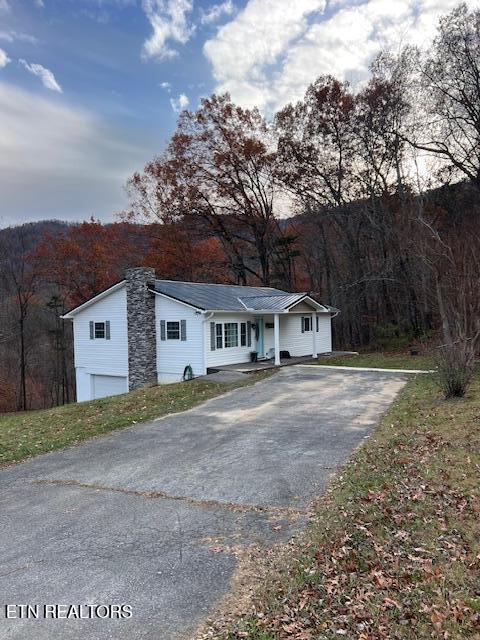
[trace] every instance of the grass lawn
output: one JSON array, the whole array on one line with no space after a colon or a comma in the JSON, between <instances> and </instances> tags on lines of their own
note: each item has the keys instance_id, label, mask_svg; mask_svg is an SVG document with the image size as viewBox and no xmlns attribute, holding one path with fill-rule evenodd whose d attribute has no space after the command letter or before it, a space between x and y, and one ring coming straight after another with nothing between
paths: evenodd
<instances>
[{"instance_id":1,"label":"grass lawn","mask_svg":"<svg viewBox=\"0 0 480 640\"><path fill-rule=\"evenodd\" d=\"M247 611L228 622L216 620L212 637L233 640L333 640L343 636L349 640L375 640L480 639L480 378L479 374L465 399L443 401L430 376L419 376L411 380L369 439L355 454L319 502L307 531L278 553L274 562L275 570L269 570Z\"/></svg>"},{"instance_id":2,"label":"grass lawn","mask_svg":"<svg viewBox=\"0 0 480 640\"><path fill-rule=\"evenodd\" d=\"M250 375L246 381L230 384L224 384L195 380L189 382L158 386L122 395L93 401L67 405L51 409L4 415L0 417L0 466L64 447L92 437L171 413L186 410L203 401L235 388L250 384L274 374L271 370Z\"/></svg>"},{"instance_id":3,"label":"grass lawn","mask_svg":"<svg viewBox=\"0 0 480 640\"><path fill-rule=\"evenodd\" d=\"M325 365L348 366L401 369L417 369L422 370L435 368L432 358L426 355L411 356L407 354L395 354L379 352L371 352L369 353L362 353L358 355L327 358L319 358L318 365Z\"/></svg>"}]
</instances>

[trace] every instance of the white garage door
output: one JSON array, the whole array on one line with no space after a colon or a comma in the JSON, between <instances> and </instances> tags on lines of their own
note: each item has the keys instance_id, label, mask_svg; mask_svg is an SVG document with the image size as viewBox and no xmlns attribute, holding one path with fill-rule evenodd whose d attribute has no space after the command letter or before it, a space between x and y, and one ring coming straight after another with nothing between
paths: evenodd
<instances>
[{"instance_id":1,"label":"white garage door","mask_svg":"<svg viewBox=\"0 0 480 640\"><path fill-rule=\"evenodd\" d=\"M127 384L127 378L122 376L92 375L93 397L95 399L126 393L128 391Z\"/></svg>"}]
</instances>

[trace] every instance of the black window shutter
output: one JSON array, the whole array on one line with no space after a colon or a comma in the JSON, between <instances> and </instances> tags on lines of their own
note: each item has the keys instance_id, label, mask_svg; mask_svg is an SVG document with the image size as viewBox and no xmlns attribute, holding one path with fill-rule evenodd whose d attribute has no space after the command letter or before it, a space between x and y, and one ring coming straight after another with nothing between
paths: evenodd
<instances>
[{"instance_id":1,"label":"black window shutter","mask_svg":"<svg viewBox=\"0 0 480 640\"><path fill-rule=\"evenodd\" d=\"M110 321L107 320L105 323L105 338L108 340L110 340Z\"/></svg>"},{"instance_id":2,"label":"black window shutter","mask_svg":"<svg viewBox=\"0 0 480 640\"><path fill-rule=\"evenodd\" d=\"M90 321L89 324L90 335L90 339L94 339L94 325L93 321Z\"/></svg>"},{"instance_id":3,"label":"black window shutter","mask_svg":"<svg viewBox=\"0 0 480 640\"><path fill-rule=\"evenodd\" d=\"M211 343L210 348L212 351L215 350L216 339L215 326L215 322L211 322L210 325L210 341Z\"/></svg>"},{"instance_id":4,"label":"black window shutter","mask_svg":"<svg viewBox=\"0 0 480 640\"><path fill-rule=\"evenodd\" d=\"M305 319L302 315L301 320L301 332L304 333L305 331Z\"/></svg>"},{"instance_id":5,"label":"black window shutter","mask_svg":"<svg viewBox=\"0 0 480 640\"><path fill-rule=\"evenodd\" d=\"M185 321L184 319L180 321L180 327L181 341L185 341L187 340L186 327L186 319Z\"/></svg>"},{"instance_id":6,"label":"black window shutter","mask_svg":"<svg viewBox=\"0 0 480 640\"><path fill-rule=\"evenodd\" d=\"M166 327L165 320L161 320L160 323L160 337L162 341L166 340Z\"/></svg>"},{"instance_id":7,"label":"black window shutter","mask_svg":"<svg viewBox=\"0 0 480 640\"><path fill-rule=\"evenodd\" d=\"M319 330L319 318L317 314L316 316L316 332L320 331Z\"/></svg>"},{"instance_id":8,"label":"black window shutter","mask_svg":"<svg viewBox=\"0 0 480 640\"><path fill-rule=\"evenodd\" d=\"M247 324L247 346L250 347L251 345L251 335L252 325L251 321L248 321Z\"/></svg>"}]
</instances>

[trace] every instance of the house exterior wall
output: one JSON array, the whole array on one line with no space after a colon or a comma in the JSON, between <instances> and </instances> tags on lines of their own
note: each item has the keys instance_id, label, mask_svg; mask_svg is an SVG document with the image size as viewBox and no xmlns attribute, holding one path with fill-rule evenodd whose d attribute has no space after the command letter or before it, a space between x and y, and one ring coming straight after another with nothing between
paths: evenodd
<instances>
[{"instance_id":1,"label":"house exterior wall","mask_svg":"<svg viewBox=\"0 0 480 640\"><path fill-rule=\"evenodd\" d=\"M186 366L191 365L194 376L205 375L205 371L203 353L204 349L203 340L203 316L193 308L165 297L157 295L155 296L156 350L158 383L169 383L181 381ZM160 324L162 320L166 322L186 320L186 341L162 339Z\"/></svg>"},{"instance_id":2,"label":"house exterior wall","mask_svg":"<svg viewBox=\"0 0 480 640\"><path fill-rule=\"evenodd\" d=\"M255 333L252 329L251 336L251 344L249 347L247 338L247 346L240 346L240 326L239 329L239 347L224 347L220 349L211 350L210 327L210 322L221 323L237 322L235 323L248 322L254 323L255 319L253 315L246 314L224 313L216 313L204 322L204 332L206 363L207 368L250 361L250 353L255 350Z\"/></svg>"},{"instance_id":3,"label":"house exterior wall","mask_svg":"<svg viewBox=\"0 0 480 640\"><path fill-rule=\"evenodd\" d=\"M313 336L312 331L302 332L302 315L311 315L311 309L310 313L300 314L291 314L280 315L280 349L289 351L292 357L296 357L310 355L313 353ZM319 331L316 334L316 341L317 353L327 352L331 351L331 318L329 313L318 314ZM313 321L313 325L316 330L316 322L314 316ZM273 330L271 330L272 336L272 342L271 346L273 347Z\"/></svg>"},{"instance_id":4,"label":"house exterior wall","mask_svg":"<svg viewBox=\"0 0 480 640\"><path fill-rule=\"evenodd\" d=\"M73 321L74 343L74 354L76 374L77 400L83 401L92 399L91 375L97 374L101 375L128 376L128 350L126 288L122 287L77 314ZM90 321L97 322L110 321L110 339L90 339Z\"/></svg>"},{"instance_id":5,"label":"house exterior wall","mask_svg":"<svg viewBox=\"0 0 480 640\"><path fill-rule=\"evenodd\" d=\"M317 334L317 353L327 353L332 351L332 338L331 323L332 319L330 313L324 313L322 314L318 314L318 322L319 330Z\"/></svg>"}]
</instances>

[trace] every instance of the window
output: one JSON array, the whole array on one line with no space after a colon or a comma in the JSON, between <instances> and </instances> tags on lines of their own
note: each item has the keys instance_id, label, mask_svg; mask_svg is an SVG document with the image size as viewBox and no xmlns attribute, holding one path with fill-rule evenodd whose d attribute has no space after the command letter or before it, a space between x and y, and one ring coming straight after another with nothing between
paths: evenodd
<instances>
[{"instance_id":1,"label":"window","mask_svg":"<svg viewBox=\"0 0 480 640\"><path fill-rule=\"evenodd\" d=\"M110 340L110 321L105 321L96 322L92 321L89 321L89 336L91 340L97 339L101 339Z\"/></svg>"},{"instance_id":2,"label":"window","mask_svg":"<svg viewBox=\"0 0 480 640\"><path fill-rule=\"evenodd\" d=\"M225 347L238 347L238 323L231 323L224 323L225 343Z\"/></svg>"},{"instance_id":3,"label":"window","mask_svg":"<svg viewBox=\"0 0 480 640\"><path fill-rule=\"evenodd\" d=\"M240 326L240 342L241 346L246 346L247 344L247 324L243 321Z\"/></svg>"},{"instance_id":4,"label":"window","mask_svg":"<svg viewBox=\"0 0 480 640\"><path fill-rule=\"evenodd\" d=\"M216 324L216 348L220 350L223 346L223 325L221 324Z\"/></svg>"},{"instance_id":5,"label":"window","mask_svg":"<svg viewBox=\"0 0 480 640\"><path fill-rule=\"evenodd\" d=\"M309 316L304 316L306 317L302 317L302 331L305 332L310 332L312 329L312 324L311 317Z\"/></svg>"},{"instance_id":6,"label":"window","mask_svg":"<svg viewBox=\"0 0 480 640\"><path fill-rule=\"evenodd\" d=\"M166 334L167 340L180 340L180 321L167 321L166 326Z\"/></svg>"},{"instance_id":7,"label":"window","mask_svg":"<svg viewBox=\"0 0 480 640\"><path fill-rule=\"evenodd\" d=\"M94 335L95 339L104 339L106 334L105 329L105 322L95 322L94 325Z\"/></svg>"}]
</instances>

